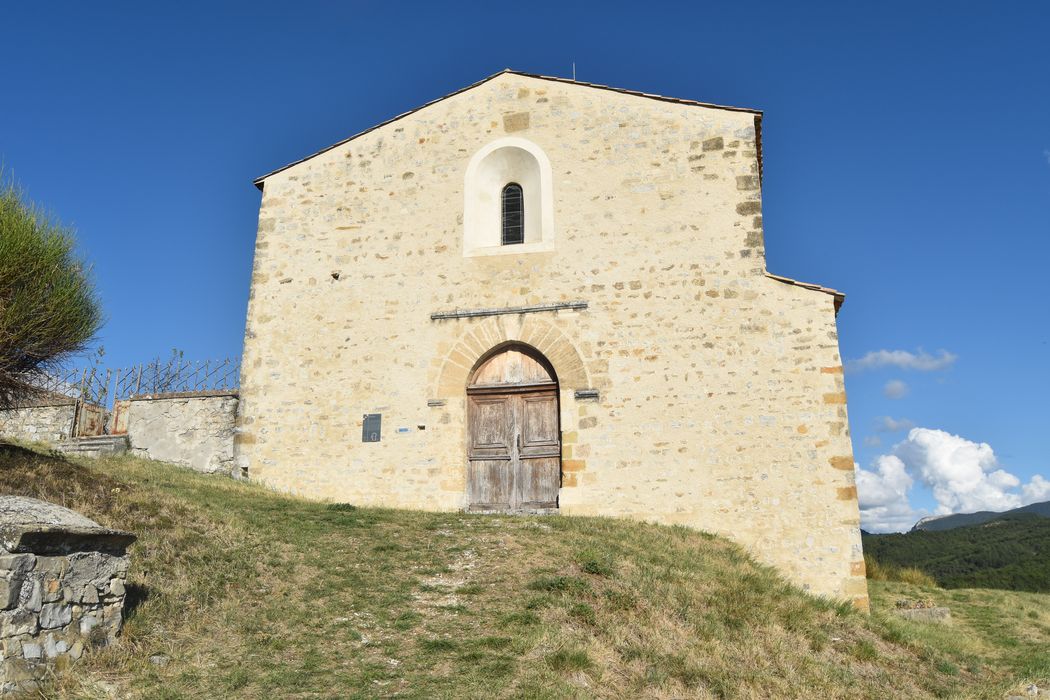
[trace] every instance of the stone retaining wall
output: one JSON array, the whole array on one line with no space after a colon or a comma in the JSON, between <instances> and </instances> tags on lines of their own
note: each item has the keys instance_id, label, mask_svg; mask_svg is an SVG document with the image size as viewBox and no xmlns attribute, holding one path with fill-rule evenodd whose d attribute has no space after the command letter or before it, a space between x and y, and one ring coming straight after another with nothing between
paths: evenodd
<instances>
[{"instance_id":1,"label":"stone retaining wall","mask_svg":"<svg viewBox=\"0 0 1050 700\"><path fill-rule=\"evenodd\" d=\"M207 391L136 396L128 400L117 401L107 428L110 434L126 434L133 453L146 458L174 463L207 473L231 473L233 468L233 444L238 395L233 391ZM75 415L75 405L70 404L38 406L0 411L0 436L57 444L69 439ZM88 406L82 425L81 435L102 435L101 418L105 413L101 407Z\"/></svg>"},{"instance_id":2,"label":"stone retaining wall","mask_svg":"<svg viewBox=\"0 0 1050 700\"><path fill-rule=\"evenodd\" d=\"M233 440L238 398L235 393L223 392L192 393L137 397L131 400L128 415L127 432L132 452L143 457L182 465L207 473L230 473L233 466Z\"/></svg>"},{"instance_id":3,"label":"stone retaining wall","mask_svg":"<svg viewBox=\"0 0 1050 700\"><path fill-rule=\"evenodd\" d=\"M75 404L70 401L62 404L33 406L0 411L0 435L31 441L55 443L69 438L75 414Z\"/></svg>"},{"instance_id":4,"label":"stone retaining wall","mask_svg":"<svg viewBox=\"0 0 1050 700\"><path fill-rule=\"evenodd\" d=\"M8 496L0 498L0 658L0 693L28 690L52 670L61 671L80 658L87 648L105 646L115 641L122 625L128 567L126 547L136 538L129 533L107 529L70 510L34 499Z\"/></svg>"}]
</instances>

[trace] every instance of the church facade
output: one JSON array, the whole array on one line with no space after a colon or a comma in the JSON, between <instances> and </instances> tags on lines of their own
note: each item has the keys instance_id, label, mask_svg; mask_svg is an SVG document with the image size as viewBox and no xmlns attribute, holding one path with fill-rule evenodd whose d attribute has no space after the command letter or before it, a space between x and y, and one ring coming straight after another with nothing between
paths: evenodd
<instances>
[{"instance_id":1,"label":"church facade","mask_svg":"<svg viewBox=\"0 0 1050 700\"><path fill-rule=\"evenodd\" d=\"M841 293L770 274L765 268L761 200L761 113L621 90L506 70L256 180L262 195L245 340L235 457L243 476L315 499L417 509L606 515L690 526L728 536L811 592L868 605L853 462L836 325Z\"/></svg>"}]
</instances>

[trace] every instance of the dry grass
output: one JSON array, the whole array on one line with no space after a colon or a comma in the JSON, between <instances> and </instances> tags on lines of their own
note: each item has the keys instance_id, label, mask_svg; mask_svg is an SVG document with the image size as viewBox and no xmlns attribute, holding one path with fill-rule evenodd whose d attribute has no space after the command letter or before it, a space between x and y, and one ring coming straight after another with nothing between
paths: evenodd
<instances>
[{"instance_id":1,"label":"dry grass","mask_svg":"<svg viewBox=\"0 0 1050 700\"><path fill-rule=\"evenodd\" d=\"M867 577L870 580L895 582L935 588L937 584L933 577L917 567L899 567L888 564L881 563L869 555L865 555L865 565Z\"/></svg>"},{"instance_id":2,"label":"dry grass","mask_svg":"<svg viewBox=\"0 0 1050 700\"><path fill-rule=\"evenodd\" d=\"M134 603L121 645L89 657L47 691L49 697L244 698L299 697L743 698L790 697L850 698L1001 697L1006 689L1050 670L1048 613L1023 613L996 623L992 612L964 614L964 593L992 611L1001 592L935 591L952 597L953 614L964 621L954 630L934 630L878 613L869 619L841 605L808 597L725 540L694 531L608 519L503 517L387 510L312 503L273 494L262 488L125 457L76 464L16 447L0 448L0 490L60 501L105 523L139 532L131 574ZM909 585L875 582L877 610ZM1047 597L1027 593L1024 610L1047 609Z\"/></svg>"}]
</instances>

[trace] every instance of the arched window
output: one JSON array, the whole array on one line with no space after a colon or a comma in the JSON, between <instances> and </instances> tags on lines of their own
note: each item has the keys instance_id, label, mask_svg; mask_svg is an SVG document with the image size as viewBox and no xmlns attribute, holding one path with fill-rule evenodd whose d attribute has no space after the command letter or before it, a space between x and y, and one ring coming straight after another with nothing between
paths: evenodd
<instances>
[{"instance_id":1,"label":"arched window","mask_svg":"<svg viewBox=\"0 0 1050 700\"><path fill-rule=\"evenodd\" d=\"M503 188L501 196L501 214L502 230L501 239L502 245L520 244L524 242L524 204L522 187L518 184L513 182L508 184Z\"/></svg>"},{"instance_id":2,"label":"arched window","mask_svg":"<svg viewBox=\"0 0 1050 700\"><path fill-rule=\"evenodd\" d=\"M463 242L463 257L498 255L518 255L555 250L554 207L551 165L548 158L536 144L518 137L504 137L491 142L481 148L470 158L464 175Z\"/></svg>"}]
</instances>

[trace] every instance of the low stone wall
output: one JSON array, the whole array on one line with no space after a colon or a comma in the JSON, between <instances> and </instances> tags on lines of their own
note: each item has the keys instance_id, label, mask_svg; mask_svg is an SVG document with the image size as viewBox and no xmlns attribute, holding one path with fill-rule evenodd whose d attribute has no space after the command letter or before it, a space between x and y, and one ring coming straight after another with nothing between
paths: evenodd
<instances>
[{"instance_id":1,"label":"low stone wall","mask_svg":"<svg viewBox=\"0 0 1050 700\"><path fill-rule=\"evenodd\" d=\"M85 406L79 436L103 434L103 424L109 416L109 434L126 434L132 452L146 458L174 463L207 473L232 473L234 464L233 443L238 397L236 391L208 391L137 396L116 402L112 414L97 406ZM43 405L0 411L0 436L56 444L69 440L75 416L76 405L72 401L63 404Z\"/></svg>"},{"instance_id":2,"label":"low stone wall","mask_svg":"<svg viewBox=\"0 0 1050 700\"><path fill-rule=\"evenodd\" d=\"M207 473L231 473L234 464L233 441L238 398L235 392L198 392L190 394L174 394L134 397L127 412L127 432L132 452L147 458L179 464Z\"/></svg>"},{"instance_id":3,"label":"low stone wall","mask_svg":"<svg viewBox=\"0 0 1050 700\"><path fill-rule=\"evenodd\" d=\"M0 435L25 440L55 443L69 438L75 415L75 404L72 400L60 404L31 406L0 411Z\"/></svg>"},{"instance_id":4,"label":"low stone wall","mask_svg":"<svg viewBox=\"0 0 1050 700\"><path fill-rule=\"evenodd\" d=\"M136 539L133 534L104 528L84 516L59 506L30 498L4 496L0 498L0 667L0 693L29 690L50 671L63 671L89 648L105 646L115 641L122 627L128 565L126 547Z\"/></svg>"}]
</instances>

